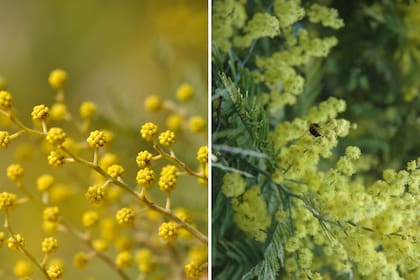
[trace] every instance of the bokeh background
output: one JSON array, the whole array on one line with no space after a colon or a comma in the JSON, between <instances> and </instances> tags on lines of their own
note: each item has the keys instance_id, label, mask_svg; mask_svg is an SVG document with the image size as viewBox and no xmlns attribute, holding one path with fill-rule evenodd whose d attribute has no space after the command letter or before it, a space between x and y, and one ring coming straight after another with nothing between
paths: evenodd
<instances>
[{"instance_id":1,"label":"bokeh background","mask_svg":"<svg viewBox=\"0 0 420 280\"><path fill-rule=\"evenodd\" d=\"M70 76L66 88L66 103L73 115L77 115L79 103L89 100L97 104L98 114L92 128L103 128L113 131L115 137L110 151L118 155L127 172L127 181L134 185L136 169L135 158L137 152L148 147L139 135L140 124L153 120L163 128L166 115L162 113L153 114L145 111L143 105L145 97L152 94L174 100L176 88L183 82L191 83L195 92L195 98L188 106L188 114L207 117L207 1L179 0L148 1L144 0L136 1L22 1L0 0L0 77L7 82L7 89L12 93L17 114L22 120L31 125L30 114L34 105L40 104L51 105L54 101L55 91L47 84L48 74L55 68L65 69ZM24 182L29 189L35 192L36 177L45 172L54 174L66 183L89 176L89 172L81 170L66 177L66 170L51 171L46 159L35 152L31 154L25 145L25 139L12 144L6 151L0 151L0 191L18 191L6 176L6 167L19 159L25 170ZM181 182L183 189L174 191L174 206L184 206L199 214L192 215L201 230L207 231L207 189L188 179ZM109 279L110 271L98 261L94 261L83 271L75 270L71 264L71 255L79 248L83 248L79 240L63 235L58 238L63 248L55 255L65 261L65 279ZM15 232L30 233L26 238L27 248L40 256L40 239L45 236L41 229L41 207L33 209L29 206L21 206L12 215ZM179 134L175 149L186 162L194 162L196 149L207 142L206 134L199 136L187 132ZM76 225L80 225L80 213L88 207L82 196L70 195L63 208L63 215L69 215ZM12 252L3 246L0 250L0 279L15 279L10 273L10 266L23 255ZM34 267L35 279L41 279L38 273ZM158 200L163 198L156 194Z\"/></svg>"}]
</instances>

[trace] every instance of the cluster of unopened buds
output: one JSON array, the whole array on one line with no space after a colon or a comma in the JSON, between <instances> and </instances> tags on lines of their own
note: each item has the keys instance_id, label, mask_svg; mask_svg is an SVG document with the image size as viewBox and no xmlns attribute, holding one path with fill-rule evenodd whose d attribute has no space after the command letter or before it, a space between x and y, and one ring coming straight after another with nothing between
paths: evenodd
<instances>
[{"instance_id":1,"label":"cluster of unopened buds","mask_svg":"<svg viewBox=\"0 0 420 280\"><path fill-rule=\"evenodd\" d=\"M49 256L58 251L60 242L55 235L56 232L66 232L78 238L87 246L87 250L78 252L73 258L73 265L79 269L85 268L91 258L96 257L116 272L121 279L131 279L132 271L126 272L127 267L137 264L136 274L141 277L154 272L159 265L169 265L169 275L176 275L180 270L176 267L179 260L170 260L177 239L184 239L183 244L177 249L188 253L182 253L184 268L180 271L191 279L197 279L207 270L207 236L198 229L186 208L172 208L171 195L175 190L181 176L188 176L197 179L200 184L207 186L208 154L207 146L196 147L196 166L191 167L177 156L172 147L176 142L176 132L180 131L185 113L172 115L167 122L169 129L159 132L158 126L152 122L145 122L140 129L140 137L152 145L152 150L140 150L134 160L138 167L135 186L131 185L125 180L125 169L118 161L117 156L107 151L107 147L114 137L111 131L103 130L90 130L96 111L96 105L91 102L84 102L80 107L82 122L78 127L80 132L87 135L86 140L79 143L68 135L69 130L59 126L50 127L50 123L75 120L64 103L64 86L67 80L67 73L62 70L53 70L49 78L49 83L57 92L55 103L51 107L41 104L33 107L32 116L34 127L27 126L18 118L13 106L13 95L7 90L0 90L0 109L1 121L8 129L0 131L0 149L7 149L16 139L25 134L35 135L41 141L41 151L48 153L46 157L49 165L53 167L61 167L70 163L76 163L88 168L96 176L86 179L94 182L89 186L79 186L85 198L91 206L81 215L82 229L75 227L65 216L59 204L60 200L70 192L69 187L58 183L56 176L46 173L37 177L35 189L26 185L24 177L24 169L21 164L11 164L7 169L7 177L19 188L20 194L4 191L0 191L0 209L3 213L4 231L0 231L0 247L4 242L10 248L21 252L26 256L25 260L18 261L14 268L14 274L18 277L31 277L35 265L47 279L61 279L65 269L62 261L51 260ZM41 243L42 259L38 260L35 253L29 251L25 245L24 234L15 231L11 211L19 205L31 202L42 206L42 229L49 234ZM206 134L206 123L202 117L192 117L189 121L190 131L202 134ZM178 89L177 100L184 101L191 99L193 94L191 86L185 84ZM156 184L166 196L166 202L161 206L153 200L150 191ZM145 101L145 105L151 112L162 108L160 97L152 96ZM115 243L117 253L108 251L111 242ZM157 238L149 236L151 231L155 231ZM166 103L170 108L175 109L174 103ZM90 151L91 159L86 158Z\"/></svg>"}]
</instances>

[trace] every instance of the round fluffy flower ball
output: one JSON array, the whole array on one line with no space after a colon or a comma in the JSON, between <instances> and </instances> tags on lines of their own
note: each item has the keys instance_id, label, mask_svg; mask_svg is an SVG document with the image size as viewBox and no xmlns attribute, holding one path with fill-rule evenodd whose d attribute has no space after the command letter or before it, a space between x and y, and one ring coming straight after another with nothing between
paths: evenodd
<instances>
[{"instance_id":1,"label":"round fluffy flower ball","mask_svg":"<svg viewBox=\"0 0 420 280\"><path fill-rule=\"evenodd\" d=\"M176 98L180 101L185 102L191 100L191 99L194 95L194 93L193 89L191 85L187 83L184 83L177 89L176 94Z\"/></svg>"},{"instance_id":2,"label":"round fluffy flower ball","mask_svg":"<svg viewBox=\"0 0 420 280\"><path fill-rule=\"evenodd\" d=\"M156 137L158 129L157 125L153 124L155 123L148 122L143 125L140 130L141 137L147 141L151 141L152 140Z\"/></svg>"},{"instance_id":3,"label":"round fluffy flower ball","mask_svg":"<svg viewBox=\"0 0 420 280\"><path fill-rule=\"evenodd\" d=\"M24 170L21 165L17 164L11 164L7 169L7 177L11 180L15 182L21 180L24 174Z\"/></svg>"},{"instance_id":4,"label":"round fluffy flower ball","mask_svg":"<svg viewBox=\"0 0 420 280\"><path fill-rule=\"evenodd\" d=\"M177 173L176 175L177 170L176 166L172 165L168 165L164 167L163 167L160 174L159 183L160 189L163 191L171 191L175 189L176 185L177 177Z\"/></svg>"},{"instance_id":5,"label":"round fluffy flower ball","mask_svg":"<svg viewBox=\"0 0 420 280\"><path fill-rule=\"evenodd\" d=\"M118 211L116 214L116 219L119 224L124 225L133 225L135 220L135 213L132 209L128 208L123 208L119 210Z\"/></svg>"},{"instance_id":6,"label":"round fluffy flower ball","mask_svg":"<svg viewBox=\"0 0 420 280\"><path fill-rule=\"evenodd\" d=\"M198 161L204 164L206 164L208 161L208 147L206 146L201 146L197 152L197 153L196 157Z\"/></svg>"},{"instance_id":7,"label":"round fluffy flower ball","mask_svg":"<svg viewBox=\"0 0 420 280\"><path fill-rule=\"evenodd\" d=\"M52 71L49 76L48 81L51 87L55 89L62 89L68 78L68 76L66 72L64 70L60 69L56 69Z\"/></svg>"},{"instance_id":8,"label":"round fluffy flower ball","mask_svg":"<svg viewBox=\"0 0 420 280\"><path fill-rule=\"evenodd\" d=\"M96 131L92 131L87 139L87 141L90 147L93 148L99 148L105 146L105 143L106 145L108 139L103 131L95 130Z\"/></svg>"},{"instance_id":9,"label":"round fluffy flower ball","mask_svg":"<svg viewBox=\"0 0 420 280\"><path fill-rule=\"evenodd\" d=\"M86 101L81 104L79 111L81 117L85 119L91 119L95 116L96 112L96 105L92 102Z\"/></svg>"},{"instance_id":10,"label":"round fluffy flower ball","mask_svg":"<svg viewBox=\"0 0 420 280\"><path fill-rule=\"evenodd\" d=\"M56 127L52 127L54 128L50 128L47 134L46 139L47 141L53 145L57 146L61 146L64 142L66 139L66 134L63 130L63 129Z\"/></svg>"},{"instance_id":11,"label":"round fluffy flower ball","mask_svg":"<svg viewBox=\"0 0 420 280\"><path fill-rule=\"evenodd\" d=\"M11 109L12 105L12 96L10 93L10 92L2 90L1 92L0 90L0 109L7 111L8 111Z\"/></svg>"},{"instance_id":12,"label":"round fluffy flower ball","mask_svg":"<svg viewBox=\"0 0 420 280\"><path fill-rule=\"evenodd\" d=\"M138 185L146 188L151 187L153 184L155 179L155 175L153 170L148 167L144 167L146 168L140 169L137 173L136 180Z\"/></svg>"},{"instance_id":13,"label":"round fluffy flower ball","mask_svg":"<svg viewBox=\"0 0 420 280\"><path fill-rule=\"evenodd\" d=\"M192 132L197 133L203 132L205 129L206 125L205 121L202 117L198 116L193 116L195 117L191 117L189 121L189 127Z\"/></svg>"},{"instance_id":14,"label":"round fluffy flower ball","mask_svg":"<svg viewBox=\"0 0 420 280\"><path fill-rule=\"evenodd\" d=\"M48 254L54 253L58 248L58 242L56 238L52 237L48 237L43 240L41 245L42 251L43 253Z\"/></svg>"},{"instance_id":15,"label":"round fluffy flower ball","mask_svg":"<svg viewBox=\"0 0 420 280\"><path fill-rule=\"evenodd\" d=\"M31 264L29 261L23 260L18 260L15 264L13 270L14 273L16 277L27 279L24 277L29 277L33 273L32 269Z\"/></svg>"},{"instance_id":16,"label":"round fluffy flower ball","mask_svg":"<svg viewBox=\"0 0 420 280\"><path fill-rule=\"evenodd\" d=\"M168 146L172 146L176 141L175 137L175 133L172 131L168 130L164 132L162 132L159 136L159 142L161 145Z\"/></svg>"},{"instance_id":17,"label":"round fluffy flower ball","mask_svg":"<svg viewBox=\"0 0 420 280\"><path fill-rule=\"evenodd\" d=\"M158 233L160 237L166 241L173 241L177 239L178 233L177 224L174 222L169 222L167 223L163 223L160 225Z\"/></svg>"},{"instance_id":18,"label":"round fluffy flower ball","mask_svg":"<svg viewBox=\"0 0 420 280\"><path fill-rule=\"evenodd\" d=\"M123 167L120 165L115 164L108 167L107 172L108 175L114 179L115 179L122 176L123 175L125 171Z\"/></svg>"},{"instance_id":19,"label":"round fluffy flower ball","mask_svg":"<svg viewBox=\"0 0 420 280\"><path fill-rule=\"evenodd\" d=\"M147 97L144 103L144 106L146 110L151 112L155 112L160 110L162 106L162 102L159 96L153 95Z\"/></svg>"},{"instance_id":20,"label":"round fluffy flower ball","mask_svg":"<svg viewBox=\"0 0 420 280\"><path fill-rule=\"evenodd\" d=\"M140 168L144 168L148 166L150 163L153 157L153 155L148 151L147 150L139 152L136 158L136 162L138 167Z\"/></svg>"},{"instance_id":21,"label":"round fluffy flower ball","mask_svg":"<svg viewBox=\"0 0 420 280\"><path fill-rule=\"evenodd\" d=\"M0 193L0 209L3 210L7 210L12 208L16 205L17 199L16 195L7 192L4 192Z\"/></svg>"},{"instance_id":22,"label":"round fluffy flower ball","mask_svg":"<svg viewBox=\"0 0 420 280\"><path fill-rule=\"evenodd\" d=\"M32 115L32 119L35 120L40 121L38 120L43 120L47 119L47 118L49 114L49 108L46 106L42 104L40 105L38 105L34 106L31 115Z\"/></svg>"}]
</instances>

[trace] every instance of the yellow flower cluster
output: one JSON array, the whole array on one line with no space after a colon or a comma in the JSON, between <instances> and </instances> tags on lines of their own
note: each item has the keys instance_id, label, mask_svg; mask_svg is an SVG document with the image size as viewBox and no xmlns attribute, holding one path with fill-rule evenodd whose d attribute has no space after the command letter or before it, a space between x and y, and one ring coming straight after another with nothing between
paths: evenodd
<instances>
[{"instance_id":1,"label":"yellow flower cluster","mask_svg":"<svg viewBox=\"0 0 420 280\"><path fill-rule=\"evenodd\" d=\"M178 231L177 224L174 222L168 222L166 223L162 223L159 228L159 232L158 233L160 237L166 241L173 241L177 239L178 235Z\"/></svg>"},{"instance_id":2,"label":"yellow flower cluster","mask_svg":"<svg viewBox=\"0 0 420 280\"><path fill-rule=\"evenodd\" d=\"M96 131L92 131L86 141L88 141L87 142L91 148L99 148L105 146L105 145L108 141L108 140L104 131L94 130Z\"/></svg>"},{"instance_id":3,"label":"yellow flower cluster","mask_svg":"<svg viewBox=\"0 0 420 280\"><path fill-rule=\"evenodd\" d=\"M93 204L94 205L98 205L102 203L105 196L105 188L102 186L96 185L92 185L94 186L90 186L85 194L85 196L89 203Z\"/></svg>"},{"instance_id":4,"label":"yellow flower cluster","mask_svg":"<svg viewBox=\"0 0 420 280\"><path fill-rule=\"evenodd\" d=\"M42 252L46 254L51 254L55 252L58 248L58 240L53 237L48 237L43 240L42 243L41 248L42 246Z\"/></svg>"},{"instance_id":5,"label":"yellow flower cluster","mask_svg":"<svg viewBox=\"0 0 420 280\"><path fill-rule=\"evenodd\" d=\"M126 225L133 225L135 220L135 213L132 209L128 208L123 208L119 210L118 211L116 214L116 219L119 224Z\"/></svg>"},{"instance_id":6,"label":"yellow flower cluster","mask_svg":"<svg viewBox=\"0 0 420 280\"><path fill-rule=\"evenodd\" d=\"M176 186L177 178L177 170L176 166L172 165L168 165L164 167L163 167L160 174L159 181L160 190L169 192L174 190Z\"/></svg>"},{"instance_id":7,"label":"yellow flower cluster","mask_svg":"<svg viewBox=\"0 0 420 280\"><path fill-rule=\"evenodd\" d=\"M4 192L0 193L0 209L3 210L8 210L12 208L16 205L17 199L16 195L7 192Z\"/></svg>"}]
</instances>

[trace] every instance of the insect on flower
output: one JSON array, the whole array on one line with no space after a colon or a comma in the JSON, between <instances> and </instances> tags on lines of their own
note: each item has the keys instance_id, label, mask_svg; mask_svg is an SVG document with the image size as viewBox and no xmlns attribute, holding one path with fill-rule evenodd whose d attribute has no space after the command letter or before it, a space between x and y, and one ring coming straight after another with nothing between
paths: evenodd
<instances>
[{"instance_id":1,"label":"insect on flower","mask_svg":"<svg viewBox=\"0 0 420 280\"><path fill-rule=\"evenodd\" d=\"M320 129L320 128L319 124L315 123L311 123L309 127L309 130L311 134L315 137L317 137L321 136Z\"/></svg>"}]
</instances>

